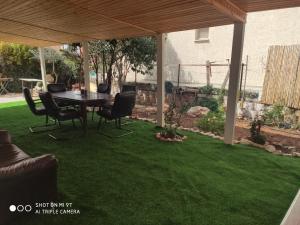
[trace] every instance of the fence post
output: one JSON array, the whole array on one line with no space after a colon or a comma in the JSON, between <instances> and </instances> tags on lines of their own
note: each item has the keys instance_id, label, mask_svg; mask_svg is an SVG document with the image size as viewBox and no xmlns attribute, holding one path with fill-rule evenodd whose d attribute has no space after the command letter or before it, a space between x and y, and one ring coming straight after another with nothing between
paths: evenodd
<instances>
[{"instance_id":1,"label":"fence post","mask_svg":"<svg viewBox=\"0 0 300 225\"><path fill-rule=\"evenodd\" d=\"M207 60L206 63L206 69L207 75L206 73L207 77L206 76L207 79L207 86L208 86L212 83L210 82L211 74L211 64L209 60Z\"/></svg>"},{"instance_id":2,"label":"fence post","mask_svg":"<svg viewBox=\"0 0 300 225\"><path fill-rule=\"evenodd\" d=\"M178 71L177 84L177 88L179 88L180 84L180 74L181 68L181 64L178 64Z\"/></svg>"}]
</instances>

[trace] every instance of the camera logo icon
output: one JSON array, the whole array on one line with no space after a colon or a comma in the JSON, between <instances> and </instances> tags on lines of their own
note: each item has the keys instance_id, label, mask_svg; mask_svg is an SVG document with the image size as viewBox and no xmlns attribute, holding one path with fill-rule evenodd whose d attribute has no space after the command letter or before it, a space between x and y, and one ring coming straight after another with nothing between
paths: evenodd
<instances>
[{"instance_id":1,"label":"camera logo icon","mask_svg":"<svg viewBox=\"0 0 300 225\"><path fill-rule=\"evenodd\" d=\"M13 212L17 212L15 211L19 212L23 212L24 211L28 213L31 212L32 209L31 205L16 205L18 206L14 205L10 205L9 208L10 211Z\"/></svg>"}]
</instances>

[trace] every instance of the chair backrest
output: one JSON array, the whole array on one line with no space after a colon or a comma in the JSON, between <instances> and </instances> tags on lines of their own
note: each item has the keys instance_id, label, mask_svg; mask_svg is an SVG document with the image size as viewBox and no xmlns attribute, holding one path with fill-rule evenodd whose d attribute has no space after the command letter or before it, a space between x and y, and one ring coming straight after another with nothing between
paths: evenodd
<instances>
[{"instance_id":1,"label":"chair backrest","mask_svg":"<svg viewBox=\"0 0 300 225\"><path fill-rule=\"evenodd\" d=\"M33 100L29 89L28 88L24 88L23 90L23 94L29 108L33 114L36 114L37 110L36 111L36 106L34 100Z\"/></svg>"},{"instance_id":2,"label":"chair backrest","mask_svg":"<svg viewBox=\"0 0 300 225\"><path fill-rule=\"evenodd\" d=\"M64 83L58 83L56 84L48 84L47 87L49 92L52 93L63 92L67 90L67 89Z\"/></svg>"},{"instance_id":3,"label":"chair backrest","mask_svg":"<svg viewBox=\"0 0 300 225\"><path fill-rule=\"evenodd\" d=\"M122 93L127 92L136 92L136 88L137 89L135 85L123 85L122 88L122 92L121 90Z\"/></svg>"},{"instance_id":4,"label":"chair backrest","mask_svg":"<svg viewBox=\"0 0 300 225\"><path fill-rule=\"evenodd\" d=\"M39 96L45 108L48 115L55 118L57 117L60 110L60 109L55 102L52 97L51 93L49 92L42 92L44 93L40 93Z\"/></svg>"},{"instance_id":5,"label":"chair backrest","mask_svg":"<svg viewBox=\"0 0 300 225\"><path fill-rule=\"evenodd\" d=\"M133 91L129 92L120 93L116 94L114 102L111 113L112 113L112 116L117 117L123 117L132 115L132 111L135 105L136 95L137 94Z\"/></svg>"},{"instance_id":6,"label":"chair backrest","mask_svg":"<svg viewBox=\"0 0 300 225\"><path fill-rule=\"evenodd\" d=\"M97 88L97 92L100 93L108 93L109 89L109 86L108 85L104 83L100 83Z\"/></svg>"}]
</instances>

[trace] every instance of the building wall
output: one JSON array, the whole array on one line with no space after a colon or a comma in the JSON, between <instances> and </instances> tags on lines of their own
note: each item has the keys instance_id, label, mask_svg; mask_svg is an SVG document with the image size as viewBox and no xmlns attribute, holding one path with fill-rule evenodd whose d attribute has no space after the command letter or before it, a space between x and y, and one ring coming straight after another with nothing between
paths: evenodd
<instances>
[{"instance_id":1,"label":"building wall","mask_svg":"<svg viewBox=\"0 0 300 225\"><path fill-rule=\"evenodd\" d=\"M248 14L245 33L245 37L243 57L243 62L246 63L246 57L248 54L247 89L257 90L261 90L263 85L264 75L269 45L285 45L300 44L300 7L294 8L257 12ZM207 60L218 63L227 63L230 58L231 53L233 30L233 25L225 25L227 26L211 27L209 30L209 43L201 43L195 42L195 30L184 31L180 32L169 33L167 43L167 79L177 83L178 64L205 64ZM206 68L198 66L182 66L180 74L180 80L182 85L195 86L205 85L206 81ZM227 73L228 67L212 67L212 84L217 87L221 85ZM155 70L154 75L148 76L138 75L138 81L143 82L156 82ZM128 81L135 80L132 73L128 76Z\"/></svg>"}]
</instances>

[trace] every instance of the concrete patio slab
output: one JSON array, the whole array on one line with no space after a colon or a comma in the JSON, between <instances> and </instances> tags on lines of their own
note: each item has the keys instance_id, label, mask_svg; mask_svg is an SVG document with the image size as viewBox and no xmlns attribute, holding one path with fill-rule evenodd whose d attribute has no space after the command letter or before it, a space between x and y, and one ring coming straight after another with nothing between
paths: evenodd
<instances>
[{"instance_id":1,"label":"concrete patio slab","mask_svg":"<svg viewBox=\"0 0 300 225\"><path fill-rule=\"evenodd\" d=\"M285 216L281 224L282 225L300 225L300 191L298 191L298 192L288 211Z\"/></svg>"},{"instance_id":2,"label":"concrete patio slab","mask_svg":"<svg viewBox=\"0 0 300 225\"><path fill-rule=\"evenodd\" d=\"M24 100L24 98L22 94L20 93L16 94L14 94L0 95L0 104L2 103L6 103L11 102Z\"/></svg>"}]
</instances>

